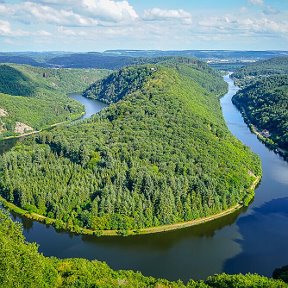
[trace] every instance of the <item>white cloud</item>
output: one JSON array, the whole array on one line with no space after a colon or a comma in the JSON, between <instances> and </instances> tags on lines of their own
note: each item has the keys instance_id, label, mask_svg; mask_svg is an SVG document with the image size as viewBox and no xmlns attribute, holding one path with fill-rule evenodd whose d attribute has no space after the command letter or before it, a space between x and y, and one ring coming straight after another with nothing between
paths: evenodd
<instances>
[{"instance_id":1,"label":"white cloud","mask_svg":"<svg viewBox=\"0 0 288 288\"><path fill-rule=\"evenodd\" d=\"M8 9L10 9L10 16L12 16L19 21L27 24L36 23L44 23L60 25L75 26L83 26L96 25L97 21L89 18L83 17L78 14L73 12L72 10L58 9L44 5L39 4L30 2L26 2L18 4L9 6L8 5Z\"/></svg>"},{"instance_id":2,"label":"white cloud","mask_svg":"<svg viewBox=\"0 0 288 288\"><path fill-rule=\"evenodd\" d=\"M83 50L90 49L95 50L111 48L130 48L169 49L173 48L184 49L196 48L196 42L211 45L207 47L212 49L213 43L217 43L219 49L225 45L237 46L239 42L248 43L246 47L253 43L257 46L257 41L262 41L268 48L270 44L275 48L279 43L287 43L288 27L288 11L277 10L265 4L264 0L246 0L246 7L239 7L238 11L232 10L223 12L211 11L191 11L180 9L165 9L155 8L147 9L139 16L128 0L23 0L0 2L0 43L4 46L7 39L19 44L19 49L27 49L35 43L39 43L38 49L67 49L71 48ZM252 7L251 4L259 6ZM22 46L23 42L27 46Z\"/></svg>"},{"instance_id":3,"label":"white cloud","mask_svg":"<svg viewBox=\"0 0 288 288\"><path fill-rule=\"evenodd\" d=\"M156 8L152 8L154 9L146 10L144 12L143 20L155 21L172 20L180 20L184 22L185 23L190 24L192 21L192 17L190 13L186 11L181 9L175 10L167 10Z\"/></svg>"},{"instance_id":4,"label":"white cloud","mask_svg":"<svg viewBox=\"0 0 288 288\"><path fill-rule=\"evenodd\" d=\"M237 33L238 36L240 33L253 34L267 34L284 34L288 33L288 21L278 21L270 19L266 17L243 17L235 16L229 15L231 16L215 17L211 17L198 21L199 27L198 31L203 29L203 31L211 33L216 32L229 34L233 33Z\"/></svg>"},{"instance_id":5,"label":"white cloud","mask_svg":"<svg viewBox=\"0 0 288 288\"><path fill-rule=\"evenodd\" d=\"M52 36L52 35L49 31L41 30L37 32L36 33L37 36L48 37Z\"/></svg>"},{"instance_id":6,"label":"white cloud","mask_svg":"<svg viewBox=\"0 0 288 288\"><path fill-rule=\"evenodd\" d=\"M139 17L134 8L130 5L128 1L99 0L61 0L57 1L51 0L32 0L30 1L39 4L37 5L46 6L59 10L60 9L73 12L74 14L78 14L83 17L100 21L116 23L123 22L130 22L135 20L139 18Z\"/></svg>"},{"instance_id":7,"label":"white cloud","mask_svg":"<svg viewBox=\"0 0 288 288\"><path fill-rule=\"evenodd\" d=\"M138 19L138 15L132 6L126 1L99 0L83 0L75 2L81 7L82 13L89 16L93 18L98 18L104 21L121 22L133 21Z\"/></svg>"},{"instance_id":8,"label":"white cloud","mask_svg":"<svg viewBox=\"0 0 288 288\"><path fill-rule=\"evenodd\" d=\"M64 26L88 26L107 25L115 23L125 23L134 21L139 18L138 15L132 6L126 1L98 0L65 0L67 1L61 0L57 1L51 0L43 0L35 1L31 0L31 1L20 2L15 4L7 3L0 4L0 12L3 16L8 15L21 22L26 24L37 23L41 23L54 24Z\"/></svg>"},{"instance_id":9,"label":"white cloud","mask_svg":"<svg viewBox=\"0 0 288 288\"><path fill-rule=\"evenodd\" d=\"M9 15L11 13L11 9L8 7L10 6L4 3L0 2L0 15L3 14L1 15L6 15L4 14Z\"/></svg>"},{"instance_id":10,"label":"white cloud","mask_svg":"<svg viewBox=\"0 0 288 288\"><path fill-rule=\"evenodd\" d=\"M12 30L12 28L9 22L8 21L0 20L0 36L18 37L19 36L27 36L29 33L25 31L21 30Z\"/></svg>"},{"instance_id":11,"label":"white cloud","mask_svg":"<svg viewBox=\"0 0 288 288\"><path fill-rule=\"evenodd\" d=\"M250 3L254 5L264 5L264 0L249 0L249 4Z\"/></svg>"},{"instance_id":12,"label":"white cloud","mask_svg":"<svg viewBox=\"0 0 288 288\"><path fill-rule=\"evenodd\" d=\"M11 32L11 27L9 22L0 20L0 36L5 36L10 35L12 31Z\"/></svg>"}]
</instances>

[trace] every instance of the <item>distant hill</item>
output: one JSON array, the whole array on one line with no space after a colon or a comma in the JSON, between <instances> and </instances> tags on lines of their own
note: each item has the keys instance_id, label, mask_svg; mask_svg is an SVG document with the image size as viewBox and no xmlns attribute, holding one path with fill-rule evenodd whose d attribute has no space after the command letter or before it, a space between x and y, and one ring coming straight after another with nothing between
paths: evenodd
<instances>
[{"instance_id":1,"label":"distant hill","mask_svg":"<svg viewBox=\"0 0 288 288\"><path fill-rule=\"evenodd\" d=\"M166 56L189 57L193 57L204 60L207 59L215 59L236 60L254 60L267 59L279 56L288 55L288 51L246 51L224 50L169 50L165 51L159 50L108 50L102 53L105 55L119 56L142 57L161 57Z\"/></svg>"},{"instance_id":2,"label":"distant hill","mask_svg":"<svg viewBox=\"0 0 288 288\"><path fill-rule=\"evenodd\" d=\"M40 63L36 61L32 58L28 56L20 56L10 55L4 56L0 55L0 63L9 63L20 64L24 64L34 66L47 66L43 63Z\"/></svg>"},{"instance_id":3,"label":"distant hill","mask_svg":"<svg viewBox=\"0 0 288 288\"><path fill-rule=\"evenodd\" d=\"M273 75L275 75L288 74L288 57L277 57L275 58L274 58L262 61L258 61L254 63L248 65L236 71L232 76L237 82L239 85L244 86L251 83L256 79L256 80L260 77L267 77Z\"/></svg>"},{"instance_id":4,"label":"distant hill","mask_svg":"<svg viewBox=\"0 0 288 288\"><path fill-rule=\"evenodd\" d=\"M141 50L109 50L101 53L97 52L80 53L64 52L12 52L8 53L0 52L0 63L9 63L28 64L33 66L46 67L79 68L90 68L107 69L116 70L131 65L150 63L147 58L172 57L182 57L197 58L207 62L217 68L227 70L228 68L233 69L249 64L249 62L283 56L288 56L288 51L247 51L213 50L185 50L181 51Z\"/></svg>"},{"instance_id":5,"label":"distant hill","mask_svg":"<svg viewBox=\"0 0 288 288\"><path fill-rule=\"evenodd\" d=\"M121 56L117 57L113 56L106 56L99 53L78 53L68 55L55 57L48 60L48 64L50 65L69 68L87 68L110 69L118 69L124 66L132 65L134 62L136 60L130 57Z\"/></svg>"},{"instance_id":6,"label":"distant hill","mask_svg":"<svg viewBox=\"0 0 288 288\"><path fill-rule=\"evenodd\" d=\"M141 87L147 78L157 71L157 66L149 65L151 66L139 66L137 70L131 67L123 68L120 72L120 76L118 71L113 73L108 77L94 83L84 91L83 96L94 99L96 99L109 104L120 100L126 95L135 91ZM147 62L160 65L164 65L175 68L184 75L186 74L193 79L210 92L214 92L219 94L224 93L223 87L223 83L219 81L213 81L215 77L219 77L219 73L213 70L205 63L196 59L181 57L161 57L157 58L151 58ZM191 68L192 65L193 71Z\"/></svg>"}]
</instances>

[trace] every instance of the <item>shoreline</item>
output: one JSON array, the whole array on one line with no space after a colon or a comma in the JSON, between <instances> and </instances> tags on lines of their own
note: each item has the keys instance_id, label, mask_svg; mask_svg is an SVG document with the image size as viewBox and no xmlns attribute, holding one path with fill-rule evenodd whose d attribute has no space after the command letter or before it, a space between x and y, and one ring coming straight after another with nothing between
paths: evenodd
<instances>
[{"instance_id":1,"label":"shoreline","mask_svg":"<svg viewBox=\"0 0 288 288\"><path fill-rule=\"evenodd\" d=\"M216 214L184 222L180 222L176 223L146 228L144 228L137 230L119 231L121 230L94 230L86 228L71 226L71 228L66 228L60 227L60 230L67 232L74 233L80 235L109 236L130 236L137 235L152 234L170 231L196 226L202 224L221 218L230 214L246 206L245 203L239 203L227 209ZM43 223L47 225L53 225L57 230L57 220L32 212L23 209L8 201L0 195L0 201L6 209L24 217L29 219ZM262 176L255 176L255 179L247 191L247 195L250 195L254 197L254 192L256 187L260 182Z\"/></svg>"},{"instance_id":2,"label":"shoreline","mask_svg":"<svg viewBox=\"0 0 288 288\"><path fill-rule=\"evenodd\" d=\"M267 141L271 138L266 138L259 132L257 127L253 124L252 123L247 115L247 114L243 106L241 105L236 101L232 98L232 102L241 114L244 120L244 121L249 128L250 131L258 137L256 138L260 141L269 149L280 155L286 161L288 161L288 151L286 151L282 148L280 148L274 141L274 144L272 144Z\"/></svg>"}]
</instances>

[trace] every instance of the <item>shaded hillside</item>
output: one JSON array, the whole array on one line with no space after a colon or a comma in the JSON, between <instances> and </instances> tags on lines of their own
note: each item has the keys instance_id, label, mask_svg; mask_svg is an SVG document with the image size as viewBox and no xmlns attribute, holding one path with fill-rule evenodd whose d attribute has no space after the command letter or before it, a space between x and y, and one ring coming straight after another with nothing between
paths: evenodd
<instances>
[{"instance_id":1,"label":"shaded hillside","mask_svg":"<svg viewBox=\"0 0 288 288\"><path fill-rule=\"evenodd\" d=\"M75 54L54 57L47 62L51 65L69 68L86 68L109 69L118 69L124 66L132 65L134 62L136 60L130 57L116 56L104 56L100 53L78 53L80 54L75 53Z\"/></svg>"},{"instance_id":2,"label":"shaded hillside","mask_svg":"<svg viewBox=\"0 0 288 288\"><path fill-rule=\"evenodd\" d=\"M38 62L29 56L23 55L24 56L17 55L13 55L13 53L4 53L9 55L0 55L0 63L7 63L22 64L35 66L39 66L43 65L46 66L45 64L41 63Z\"/></svg>"},{"instance_id":3,"label":"shaded hillside","mask_svg":"<svg viewBox=\"0 0 288 288\"><path fill-rule=\"evenodd\" d=\"M204 66L183 64L181 59L179 63L153 66L133 67L122 70L115 76L106 78L109 98L116 102L86 122L46 133L41 133L35 142L29 142L4 155L1 162L1 194L8 200L25 209L56 219L56 226L80 232L82 226L98 231L109 229L115 229L122 233L143 228L195 219L217 213L243 201L247 204L254 194L249 188L256 178L252 174L261 175L259 159L230 134L223 119L218 98L227 89L222 77ZM117 97L119 91L111 88L116 83L123 83L121 102ZM203 88L203 79L210 79L209 88ZM128 83L137 83L137 89L130 89ZM203 78L194 78L201 71Z\"/></svg>"},{"instance_id":4,"label":"shaded hillside","mask_svg":"<svg viewBox=\"0 0 288 288\"><path fill-rule=\"evenodd\" d=\"M22 73L28 73L29 75L38 85L58 92L67 93L77 92L81 93L88 87L97 80L103 78L107 76L111 73L109 70L93 69L82 69L60 68L47 68L33 67L25 65L15 65L16 69L24 72Z\"/></svg>"},{"instance_id":5,"label":"shaded hillside","mask_svg":"<svg viewBox=\"0 0 288 288\"><path fill-rule=\"evenodd\" d=\"M106 78L102 80L98 81L91 85L88 89L84 91L83 96L89 98L96 99L108 104L119 101L125 96L137 90L142 87L145 81L147 81L148 77L151 76L155 68L151 67L144 66L137 69L133 68L129 68L123 69L119 72L115 72Z\"/></svg>"},{"instance_id":6,"label":"shaded hillside","mask_svg":"<svg viewBox=\"0 0 288 288\"><path fill-rule=\"evenodd\" d=\"M287 127L288 119L287 109L288 97L288 84L287 80L288 70L288 57L279 57L263 61L259 61L253 64L239 70L232 74L232 77L235 81L242 89L232 99L233 103L243 112L246 121L261 140L271 148L276 150L286 158L288 157L287 147L288 149L288 125Z\"/></svg>"},{"instance_id":7,"label":"shaded hillside","mask_svg":"<svg viewBox=\"0 0 288 288\"><path fill-rule=\"evenodd\" d=\"M0 65L0 93L11 94L9 95L20 96L31 96L35 93L35 89L36 83L34 83L30 77L26 74L26 75L12 66L4 65Z\"/></svg>"}]
</instances>

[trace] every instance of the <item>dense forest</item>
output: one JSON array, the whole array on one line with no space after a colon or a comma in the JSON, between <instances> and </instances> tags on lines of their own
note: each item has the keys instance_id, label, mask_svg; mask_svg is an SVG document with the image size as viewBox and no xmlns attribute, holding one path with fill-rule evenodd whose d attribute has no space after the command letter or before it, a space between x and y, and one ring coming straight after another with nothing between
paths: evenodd
<instances>
[{"instance_id":1,"label":"dense forest","mask_svg":"<svg viewBox=\"0 0 288 288\"><path fill-rule=\"evenodd\" d=\"M94 84L85 94L112 104L91 119L42 133L21 144L15 146L13 150L3 155L0 162L0 182L1 194L4 198L30 212L34 212L56 220L55 226L82 233L82 228L89 228L100 234L102 230L118 230L120 234L137 233L143 228L191 220L214 214L240 203L248 204L255 194L250 188L256 177L261 174L261 166L258 157L231 135L223 119L218 98L225 93L227 87L221 76L206 65L198 61L180 58L178 62L174 59L163 64L138 66L126 68Z\"/></svg>"},{"instance_id":2,"label":"dense forest","mask_svg":"<svg viewBox=\"0 0 288 288\"><path fill-rule=\"evenodd\" d=\"M280 75L278 76L272 76L264 78L238 92L233 98L233 103L239 108L244 110L249 122L257 127L259 131L268 130L270 135L267 138L271 144L275 143L285 150L288 150L288 75Z\"/></svg>"},{"instance_id":3,"label":"dense forest","mask_svg":"<svg viewBox=\"0 0 288 288\"><path fill-rule=\"evenodd\" d=\"M288 56L284 57L278 57L256 62L246 66L240 69L233 73L232 78L235 80L236 84L242 87L249 85L258 80L262 77L268 77L274 75L279 75L288 74Z\"/></svg>"},{"instance_id":4,"label":"dense forest","mask_svg":"<svg viewBox=\"0 0 288 288\"><path fill-rule=\"evenodd\" d=\"M211 276L204 281L195 281L191 280L185 285L182 281L172 282L166 280L143 276L140 272L126 271L115 271L108 267L105 263L97 261L90 261L83 259L61 259L45 257L38 252L38 248L36 244L27 243L22 233L22 226L18 223L14 223L7 214L0 209L0 241L1 245L0 254L0 287L11 288L17 287L22 288L67 287L71 288L76 287L128 287L132 288L139 287L157 287L182 288L186 287L191 288L244 288L248 287L253 288L283 288L288 287L282 280L274 280L254 274L240 275L231 275L223 274ZM277 273L276 277L281 277L282 274Z\"/></svg>"},{"instance_id":5,"label":"dense forest","mask_svg":"<svg viewBox=\"0 0 288 288\"><path fill-rule=\"evenodd\" d=\"M288 149L288 57L279 57L264 61L260 61L239 70L231 76L242 89L233 97L232 101L244 115L245 120L258 135L260 139L270 147L275 149L281 148L280 153L286 158L288 155L287 151Z\"/></svg>"},{"instance_id":6,"label":"dense forest","mask_svg":"<svg viewBox=\"0 0 288 288\"><path fill-rule=\"evenodd\" d=\"M68 98L66 94L70 92L82 91L93 82L109 74L109 71L104 70L84 69L49 69L39 68L23 65L10 65L5 64L0 66L0 137L10 136L21 132L17 129L17 125L21 127L21 125L28 130L39 130L57 122L75 119L81 116L83 109L82 105L72 99Z\"/></svg>"}]
</instances>

